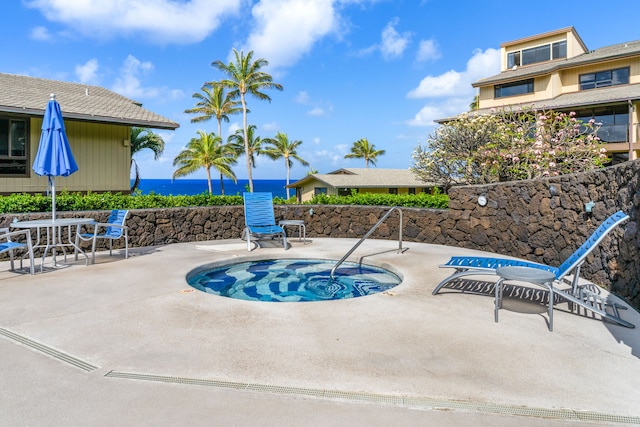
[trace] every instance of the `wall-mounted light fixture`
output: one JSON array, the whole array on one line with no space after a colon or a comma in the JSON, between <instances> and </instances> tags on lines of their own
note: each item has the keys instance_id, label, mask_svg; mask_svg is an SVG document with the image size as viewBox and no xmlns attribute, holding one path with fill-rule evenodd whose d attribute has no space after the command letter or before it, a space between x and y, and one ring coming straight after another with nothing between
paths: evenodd
<instances>
[{"instance_id":1,"label":"wall-mounted light fixture","mask_svg":"<svg viewBox=\"0 0 640 427\"><path fill-rule=\"evenodd\" d=\"M128 139L124 139L123 142L123 146L126 147L130 146L130 140Z\"/></svg>"},{"instance_id":2,"label":"wall-mounted light fixture","mask_svg":"<svg viewBox=\"0 0 640 427\"><path fill-rule=\"evenodd\" d=\"M587 214L591 214L593 209L595 205L595 202L591 201L590 201L586 203L585 204L585 211Z\"/></svg>"},{"instance_id":3,"label":"wall-mounted light fixture","mask_svg":"<svg viewBox=\"0 0 640 427\"><path fill-rule=\"evenodd\" d=\"M483 195L479 195L477 200L478 204L478 205L483 207L486 206L488 201L486 195L482 194Z\"/></svg>"}]
</instances>

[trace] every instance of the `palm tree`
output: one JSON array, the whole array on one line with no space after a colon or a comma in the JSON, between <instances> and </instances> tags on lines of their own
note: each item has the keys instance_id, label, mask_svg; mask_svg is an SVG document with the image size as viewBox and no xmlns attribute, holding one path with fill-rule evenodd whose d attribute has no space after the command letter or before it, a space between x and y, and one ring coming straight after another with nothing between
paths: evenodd
<instances>
[{"instance_id":1,"label":"palm tree","mask_svg":"<svg viewBox=\"0 0 640 427\"><path fill-rule=\"evenodd\" d=\"M221 136L221 125L222 121L229 122L229 115L236 114L242 111L238 102L232 99L231 94L225 92L225 87L218 82L211 82L203 85L201 93L196 92L191 96L198 100L194 108L185 110L185 113L192 114L200 114L190 120L193 123L207 121L215 117L218 123L218 131L217 135ZM224 175L221 171L220 176L220 182L221 194L225 195L224 186Z\"/></svg>"},{"instance_id":2,"label":"palm tree","mask_svg":"<svg viewBox=\"0 0 640 427\"><path fill-rule=\"evenodd\" d=\"M479 109L479 96L480 95L476 94L473 99L473 100L469 105L469 110L471 111L475 111Z\"/></svg>"},{"instance_id":3,"label":"palm tree","mask_svg":"<svg viewBox=\"0 0 640 427\"><path fill-rule=\"evenodd\" d=\"M238 52L234 47L235 63L224 64L221 60L214 61L211 65L224 73L229 78L220 81L221 84L232 89L231 95L234 99L239 97L241 102L243 114L244 148L247 164L247 169L249 184L249 191L253 192L252 168L253 166L248 144L250 140L248 135L246 93L262 100L272 101L270 97L261 91L263 89L274 88L272 89L283 90L282 85L272 82L272 76L259 70L268 65L268 61L262 58L253 61L253 51L250 51L245 55L243 51Z\"/></svg>"},{"instance_id":4,"label":"palm tree","mask_svg":"<svg viewBox=\"0 0 640 427\"><path fill-rule=\"evenodd\" d=\"M250 159L250 163L253 168L255 168L255 158L260 155L265 154L262 143L263 141L260 136L255 135L256 131L256 125L249 125L247 130L248 138L248 143L245 143L246 139L244 138L245 133L243 129L239 129L233 134L228 137L228 144L230 148L237 156L241 153L248 153L247 157Z\"/></svg>"},{"instance_id":5,"label":"palm tree","mask_svg":"<svg viewBox=\"0 0 640 427\"><path fill-rule=\"evenodd\" d=\"M288 137L285 133L278 132L274 139L268 138L262 141L270 146L264 150L264 153L274 160L284 157L287 174L286 177L286 196L288 200L290 197L290 190L288 186L290 182L290 170L293 163L292 159L296 160L306 167L310 164L297 154L297 147L301 145L303 141L297 140L293 141L289 141Z\"/></svg>"},{"instance_id":6,"label":"palm tree","mask_svg":"<svg viewBox=\"0 0 640 427\"><path fill-rule=\"evenodd\" d=\"M385 150L375 150L375 144L370 144L367 138L362 138L355 142L351 148L351 153L344 156L346 158L364 158L366 163L366 167L368 168L371 162L375 167L376 163L377 157L385 154Z\"/></svg>"},{"instance_id":7,"label":"palm tree","mask_svg":"<svg viewBox=\"0 0 640 427\"><path fill-rule=\"evenodd\" d=\"M135 192L140 182L140 175L137 163L133 157L134 155L144 149L149 149L154 152L154 159L159 161L164 149L164 141L162 137L147 128L132 127L130 137L130 153L131 157L130 164L130 168L133 167L135 171L135 179L130 191L131 193Z\"/></svg>"},{"instance_id":8,"label":"palm tree","mask_svg":"<svg viewBox=\"0 0 640 427\"><path fill-rule=\"evenodd\" d=\"M196 171L201 168L205 168L207 176L209 193L212 194L212 186L210 169L213 168L217 170L222 174L232 179L235 183L237 180L233 171L230 166L236 163L235 158L223 144L221 138L213 133L207 133L199 129L198 133L199 137L191 139L186 148L177 155L173 162L173 166L180 166L173 174L172 179L188 175Z\"/></svg>"}]
</instances>

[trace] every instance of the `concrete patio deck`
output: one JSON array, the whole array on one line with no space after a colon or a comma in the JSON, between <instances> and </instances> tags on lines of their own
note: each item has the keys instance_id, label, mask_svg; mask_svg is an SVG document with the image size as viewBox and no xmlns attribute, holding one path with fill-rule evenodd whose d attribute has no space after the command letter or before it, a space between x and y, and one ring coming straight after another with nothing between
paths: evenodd
<instances>
[{"instance_id":1,"label":"concrete patio deck","mask_svg":"<svg viewBox=\"0 0 640 427\"><path fill-rule=\"evenodd\" d=\"M0 425L105 425L234 425L321 426L366 425L511 426L640 425L640 314L632 308L622 312L622 317L636 325L634 330L569 312L566 303L556 306L553 332L548 331L545 306L518 301L505 301L499 323L494 322L492 297L450 290L433 297L431 291L451 271L436 267L453 255L480 253L456 248L405 242L406 253L396 254L397 241L367 240L350 258L389 267L405 276L403 283L389 292L349 300L299 303L249 302L214 296L191 289L184 277L193 268L215 262L278 257L339 259L356 241L349 239L314 239L305 245L291 237L292 249L262 248L248 253L242 240L197 242L131 250L128 261L119 255L97 254L95 265L84 266L84 261L71 262L69 267L31 275L8 272L8 263L0 263Z\"/></svg>"}]
</instances>

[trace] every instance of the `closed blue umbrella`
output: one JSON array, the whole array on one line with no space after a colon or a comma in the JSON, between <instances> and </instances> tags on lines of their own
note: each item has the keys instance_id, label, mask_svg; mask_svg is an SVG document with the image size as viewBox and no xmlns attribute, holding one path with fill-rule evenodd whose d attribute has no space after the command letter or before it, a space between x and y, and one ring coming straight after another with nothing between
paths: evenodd
<instances>
[{"instance_id":1,"label":"closed blue umbrella","mask_svg":"<svg viewBox=\"0 0 640 427\"><path fill-rule=\"evenodd\" d=\"M36 155L32 169L37 174L41 176L48 176L49 184L51 188L52 200L52 220L56 219L55 186L55 176L67 176L77 171L78 167L71 151L65 129L60 106L55 99L55 94L51 94L50 100L47 105L44 116L42 126L42 131L38 151Z\"/></svg>"}]
</instances>

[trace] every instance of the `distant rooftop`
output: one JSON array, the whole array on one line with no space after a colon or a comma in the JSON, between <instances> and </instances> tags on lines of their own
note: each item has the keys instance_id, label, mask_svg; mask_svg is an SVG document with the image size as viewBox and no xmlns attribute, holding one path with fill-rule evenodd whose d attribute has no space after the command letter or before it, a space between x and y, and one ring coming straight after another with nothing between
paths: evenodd
<instances>
[{"instance_id":1,"label":"distant rooftop","mask_svg":"<svg viewBox=\"0 0 640 427\"><path fill-rule=\"evenodd\" d=\"M141 103L134 101L102 87L26 76L0 73L0 112L28 114L34 116L43 116L51 93L55 94L64 118L96 122L113 123L133 126L173 130L179 127L178 123L143 108Z\"/></svg>"},{"instance_id":2,"label":"distant rooftop","mask_svg":"<svg viewBox=\"0 0 640 427\"><path fill-rule=\"evenodd\" d=\"M355 168L344 168L325 174L313 174L301 179L298 181L289 185L291 188L302 185L314 179L323 182L332 187L345 188L386 188L390 187L417 188L422 188L434 185L420 180L413 172L408 169Z\"/></svg>"}]
</instances>

